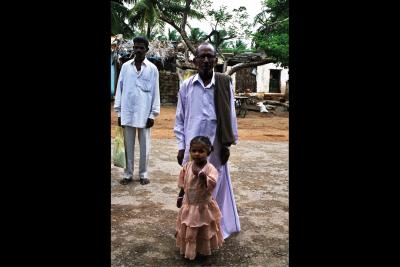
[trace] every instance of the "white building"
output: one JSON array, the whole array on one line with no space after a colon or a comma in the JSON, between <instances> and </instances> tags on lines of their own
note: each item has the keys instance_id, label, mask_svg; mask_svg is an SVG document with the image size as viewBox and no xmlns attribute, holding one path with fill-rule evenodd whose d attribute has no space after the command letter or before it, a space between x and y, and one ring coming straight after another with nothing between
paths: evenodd
<instances>
[{"instance_id":1,"label":"white building","mask_svg":"<svg viewBox=\"0 0 400 267\"><path fill-rule=\"evenodd\" d=\"M289 79L289 69L280 67L273 63L268 63L270 64L261 65L251 69L251 74L255 76L256 90L253 89L252 91L258 93L278 93L285 94L287 89L287 82ZM236 88L237 83L236 82L237 73L235 73L230 77L232 77L234 88L236 92L240 91L244 88ZM270 81L270 78L275 78L275 81ZM228 70L232 67L228 66L227 69Z\"/></svg>"},{"instance_id":2,"label":"white building","mask_svg":"<svg viewBox=\"0 0 400 267\"><path fill-rule=\"evenodd\" d=\"M271 93L286 94L288 89L289 70L280 66L280 65L273 63L262 65L255 67L242 69L234 73L232 76L235 92L240 93L249 90L254 93ZM227 55L229 61L227 68L228 72L235 64L239 63L250 62L260 60L264 55L260 53L243 53L235 56Z\"/></svg>"}]
</instances>

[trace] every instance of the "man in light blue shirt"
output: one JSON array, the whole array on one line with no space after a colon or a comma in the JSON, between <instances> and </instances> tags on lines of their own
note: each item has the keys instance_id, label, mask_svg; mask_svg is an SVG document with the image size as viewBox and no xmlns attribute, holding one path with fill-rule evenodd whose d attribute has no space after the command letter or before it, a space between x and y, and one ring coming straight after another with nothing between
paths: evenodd
<instances>
[{"instance_id":1,"label":"man in light blue shirt","mask_svg":"<svg viewBox=\"0 0 400 267\"><path fill-rule=\"evenodd\" d=\"M124 128L124 137L126 165L123 178L120 182L125 185L129 183L133 180L134 162L134 152L136 132L137 130L140 147L139 175L140 183L144 185L149 183L148 170L148 163L150 147L150 129L154 124L154 118L159 115L160 111L159 76L157 67L144 57L148 50L149 41L144 37L138 36L133 39L135 57L122 65L118 81L114 107L118 115L118 125Z\"/></svg>"}]
</instances>

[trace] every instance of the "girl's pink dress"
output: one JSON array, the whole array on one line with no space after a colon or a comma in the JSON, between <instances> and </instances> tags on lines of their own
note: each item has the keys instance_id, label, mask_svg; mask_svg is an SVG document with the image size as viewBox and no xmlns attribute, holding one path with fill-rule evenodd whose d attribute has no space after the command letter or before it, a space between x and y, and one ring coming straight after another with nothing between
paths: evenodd
<instances>
[{"instance_id":1,"label":"girl's pink dress","mask_svg":"<svg viewBox=\"0 0 400 267\"><path fill-rule=\"evenodd\" d=\"M200 172L204 172L207 176L205 185L203 180L201 183L199 178L193 174L192 169L193 160L185 164L180 173L178 181L178 186L184 189L185 193L183 200L182 206L179 211L176 223L176 244L180 249L180 253L185 255L185 258L194 259L197 253L204 255L211 255L211 250L221 247L224 241L220 228L221 214L220 210L216 201L212 198L211 194L217 182L218 172L216 168L211 164L207 163Z\"/></svg>"}]
</instances>

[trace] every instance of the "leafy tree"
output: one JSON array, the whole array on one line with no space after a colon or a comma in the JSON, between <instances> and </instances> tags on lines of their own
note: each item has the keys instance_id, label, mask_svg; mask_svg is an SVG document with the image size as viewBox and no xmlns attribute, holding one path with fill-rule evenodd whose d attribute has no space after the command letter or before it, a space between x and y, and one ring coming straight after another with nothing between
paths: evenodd
<instances>
[{"instance_id":1,"label":"leafy tree","mask_svg":"<svg viewBox=\"0 0 400 267\"><path fill-rule=\"evenodd\" d=\"M159 32L164 30L165 22L159 19L159 12L157 8L155 0L139 0L130 11L129 18L129 22L132 24L136 24L142 31L142 32L146 31L146 37L151 40L153 38L157 35L157 31ZM155 32L152 33L152 30L156 28Z\"/></svg>"},{"instance_id":2,"label":"leafy tree","mask_svg":"<svg viewBox=\"0 0 400 267\"><path fill-rule=\"evenodd\" d=\"M227 45L221 46L221 49L223 53L232 53L237 54L245 52L255 52L255 49L252 48L248 49L246 43L244 43L242 39L239 39L235 41L230 41Z\"/></svg>"},{"instance_id":3,"label":"leafy tree","mask_svg":"<svg viewBox=\"0 0 400 267\"><path fill-rule=\"evenodd\" d=\"M200 19L204 17L202 13L191 9L187 10L184 4L186 2L200 2L204 0L189 1L181 0L118 0L116 1L112 1L124 7L122 3L129 4L135 4L128 13L129 23L132 29L134 24L140 29L142 34L147 36L150 40L153 38L159 38L160 33L164 31L165 23L174 22L179 24L188 17ZM121 25L121 21L112 21L112 28L114 24ZM122 21L122 22L126 19L126 15ZM160 17L166 18L168 19L163 19Z\"/></svg>"},{"instance_id":4,"label":"leafy tree","mask_svg":"<svg viewBox=\"0 0 400 267\"><path fill-rule=\"evenodd\" d=\"M224 46L224 42L229 39L245 37L251 33L245 23L245 19L247 19L247 12L245 8L241 7L233 11L233 14L224 11L223 8L212 12L210 0L170 0L168 7L164 1L157 1L156 3L159 10L160 19L166 22L179 32L188 49L195 55L195 48L192 42L187 35L186 28L188 25L187 20L188 16L196 18L200 20L206 18L202 13L192 9L192 8L206 10L209 17L214 17L214 27L210 34L207 35L204 40L209 39L217 46ZM273 62L275 62L274 59L266 58L259 61L247 63L240 63L232 67L230 71L226 74L231 75L241 68L253 67ZM225 28L218 29L219 25L220 26Z\"/></svg>"},{"instance_id":5,"label":"leafy tree","mask_svg":"<svg viewBox=\"0 0 400 267\"><path fill-rule=\"evenodd\" d=\"M168 23L176 29L173 24L180 24L185 21L184 25L186 26L186 21L188 17L196 18L200 19L204 17L203 14L190 8L190 4L195 1L189 0L139 0L137 1L122 1L125 2L134 2L135 4L130 13L129 18L130 24L137 25L142 31L146 31L146 36L150 39L156 35L158 35L151 31L155 31L159 33L164 31L165 23ZM184 4L190 1L188 9ZM202 0L194 0L199 2Z\"/></svg>"},{"instance_id":6,"label":"leafy tree","mask_svg":"<svg viewBox=\"0 0 400 267\"><path fill-rule=\"evenodd\" d=\"M181 36L183 40L186 44L189 50L194 54L195 52L195 48L192 43L187 34L186 30L188 17L199 19L203 19L204 15L200 12L196 10L191 8L191 4L195 8L202 8L204 3L210 3L209 0L172 0L170 1L164 0L160 1L156 1L157 9L158 7L160 19L172 26Z\"/></svg>"},{"instance_id":7,"label":"leafy tree","mask_svg":"<svg viewBox=\"0 0 400 267\"><path fill-rule=\"evenodd\" d=\"M187 33L186 27L190 28L187 22L188 17L195 18L200 20L206 18L203 13L207 15L212 24L212 32L202 39L207 39L215 45L218 51L220 47L227 47L226 41L230 39L241 38L246 38L250 33L248 24L246 24L247 14L247 10L243 7L233 10L232 13L226 12L222 6L217 10L211 10L211 0L145 0L151 2L155 8L155 13L159 19L172 26L181 36L190 51L195 55L195 48ZM257 33L253 35L254 47L267 51L268 57L255 62L244 63L240 63L234 66L227 74L231 75L238 70L244 68L253 67L269 63L280 63L285 64L288 60L288 44L285 48L286 39L288 42L288 9L287 0L264 0L264 5L270 8L263 10L256 19L262 25ZM287 50L287 61L282 56ZM138 1L122 1L135 3ZM271 32L278 33L271 36ZM200 9L207 12L199 12ZM270 16L271 10L273 14ZM285 31L285 24L287 30Z\"/></svg>"},{"instance_id":8,"label":"leafy tree","mask_svg":"<svg viewBox=\"0 0 400 267\"><path fill-rule=\"evenodd\" d=\"M240 50L245 50L246 48L246 44L240 39L236 40L236 41L234 45L234 48Z\"/></svg>"},{"instance_id":9,"label":"leafy tree","mask_svg":"<svg viewBox=\"0 0 400 267\"><path fill-rule=\"evenodd\" d=\"M173 41L180 41L181 39L181 37L179 36L177 31L176 30L172 30L172 32L169 28L168 30L168 40Z\"/></svg>"},{"instance_id":10,"label":"leafy tree","mask_svg":"<svg viewBox=\"0 0 400 267\"><path fill-rule=\"evenodd\" d=\"M226 41L237 38L245 38L250 36L250 23L247 22L248 16L247 9L242 6L236 9L231 12L226 12L226 6L220 6L218 10L209 9L207 10L208 17L207 17L211 24L212 30L207 36L209 40L216 48L220 53L220 48L227 47Z\"/></svg>"},{"instance_id":11,"label":"leafy tree","mask_svg":"<svg viewBox=\"0 0 400 267\"><path fill-rule=\"evenodd\" d=\"M257 31L254 35L253 40L256 48L264 50L266 54L277 62L281 63L282 66L287 67L289 63L289 5L288 0L263 0L264 10L257 15L254 22L261 24Z\"/></svg>"},{"instance_id":12,"label":"leafy tree","mask_svg":"<svg viewBox=\"0 0 400 267\"><path fill-rule=\"evenodd\" d=\"M198 43L202 41L203 41L204 37L205 39L206 34L198 28L191 28L190 31L189 40L194 43Z\"/></svg>"},{"instance_id":13,"label":"leafy tree","mask_svg":"<svg viewBox=\"0 0 400 267\"><path fill-rule=\"evenodd\" d=\"M263 4L264 8L255 18L254 25L258 23L261 25L253 36L253 40L254 48L265 50L267 57L257 62L241 63L234 66L232 68L228 73L230 75L240 69L243 68L253 67L269 63L280 63L283 67L287 67L289 63L289 9L288 0L264 0Z\"/></svg>"},{"instance_id":14,"label":"leafy tree","mask_svg":"<svg viewBox=\"0 0 400 267\"><path fill-rule=\"evenodd\" d=\"M111 34L114 35L118 34L122 34L125 36L132 36L134 32L134 31L133 27L132 27L125 22L126 19L128 19L129 11L129 9L123 5L121 1L111 1Z\"/></svg>"}]
</instances>

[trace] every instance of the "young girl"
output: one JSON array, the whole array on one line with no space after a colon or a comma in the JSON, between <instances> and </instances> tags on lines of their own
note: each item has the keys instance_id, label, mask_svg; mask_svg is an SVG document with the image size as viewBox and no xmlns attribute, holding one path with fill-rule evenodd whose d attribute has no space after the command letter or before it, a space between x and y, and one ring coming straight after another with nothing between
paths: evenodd
<instances>
[{"instance_id":1,"label":"young girl","mask_svg":"<svg viewBox=\"0 0 400 267\"><path fill-rule=\"evenodd\" d=\"M221 247L224 240L220 228L221 213L217 203L212 197L211 194L217 182L218 172L212 164L207 162L207 157L214 150L208 137L198 136L191 140L190 145L190 155L192 160L186 163L183 167L179 176L178 185L181 189L176 206L181 207L179 211L176 223L176 244L180 249L180 253L190 260L194 260L197 254L204 255L211 255L211 249L215 249Z\"/></svg>"}]
</instances>

